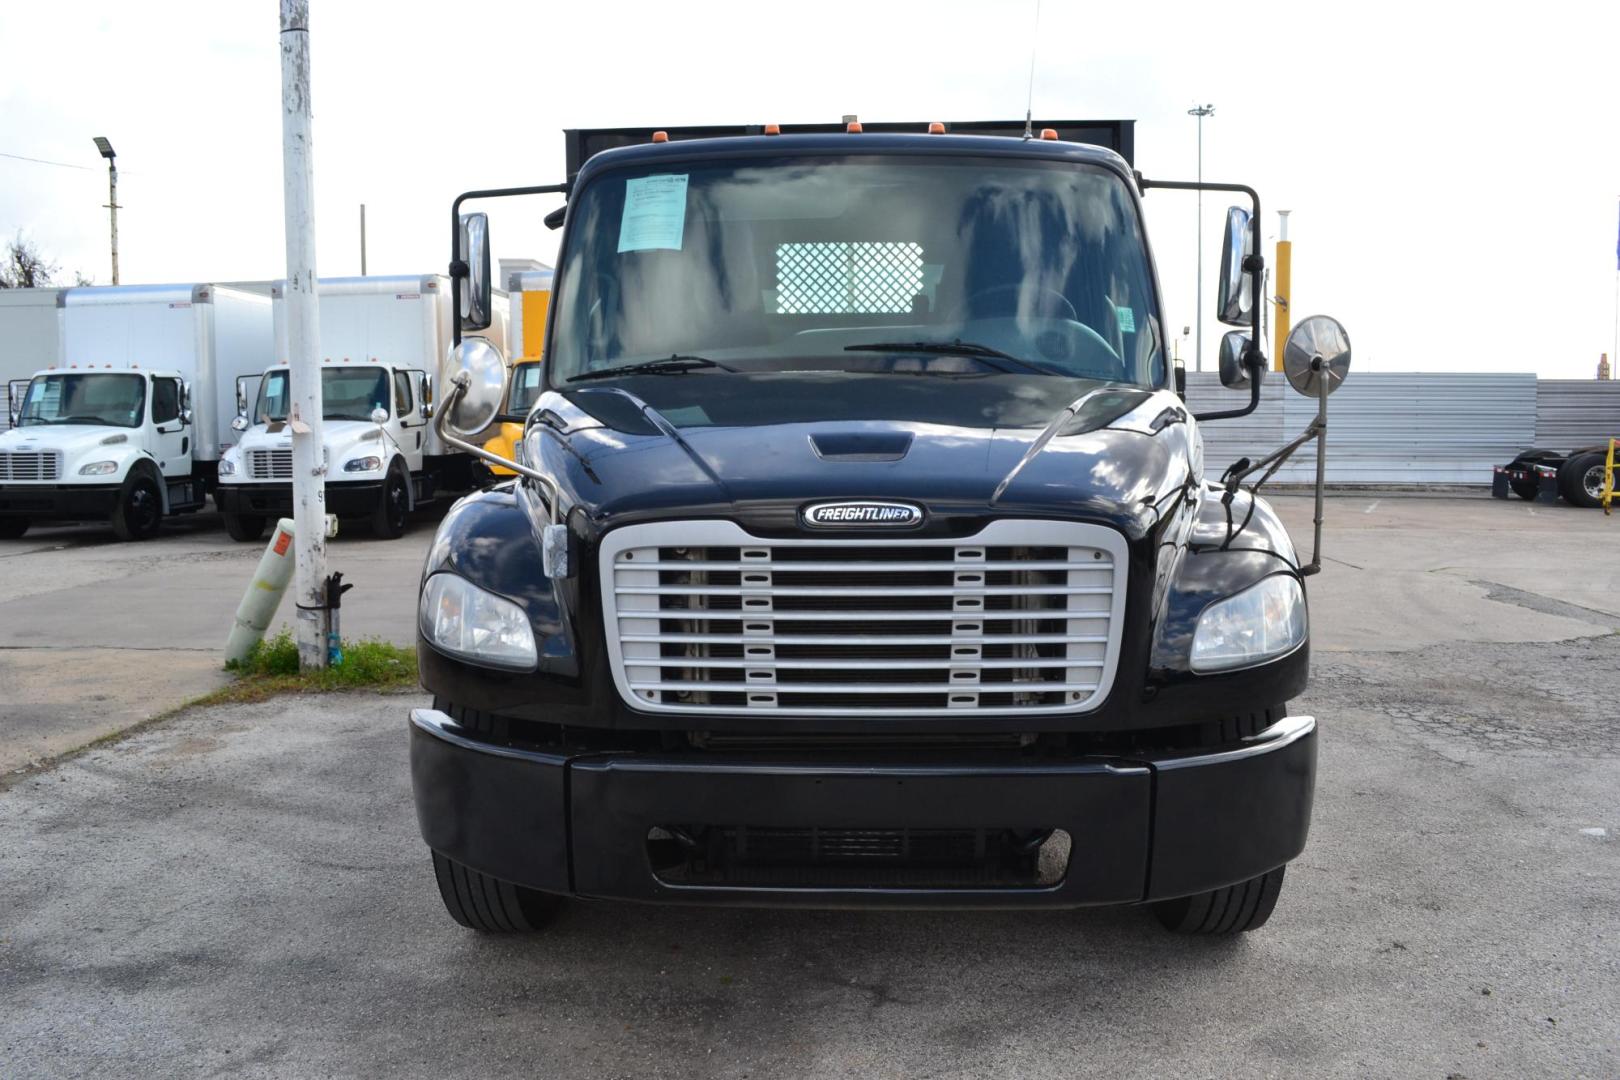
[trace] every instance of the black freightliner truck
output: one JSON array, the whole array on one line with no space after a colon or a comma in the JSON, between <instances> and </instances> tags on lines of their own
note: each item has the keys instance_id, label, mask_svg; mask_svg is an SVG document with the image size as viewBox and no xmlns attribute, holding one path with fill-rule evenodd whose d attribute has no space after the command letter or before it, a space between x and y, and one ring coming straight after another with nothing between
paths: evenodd
<instances>
[{"instance_id":1,"label":"black freightliner truck","mask_svg":"<svg viewBox=\"0 0 1620 1080\"><path fill-rule=\"evenodd\" d=\"M1143 190L1200 186L1144 180L1131 166L1129 121L1026 130L1025 124L896 125L571 132L565 185L467 192L451 208L458 326L473 330L488 320L487 219L462 203L501 196L564 196L546 223L563 229L545 348L544 392L527 415L512 482L461 500L443 521L425 567L419 615L420 675L435 705L411 714L411 767L419 821L449 914L479 931L534 930L565 896L724 905L1040 907L1147 903L1172 930L1227 934L1263 925L1309 830L1317 725L1287 708L1307 683L1306 566L1271 507L1239 484L1248 462L1207 484L1198 420L1247 413L1260 396L1258 198L1241 185L1201 185L1249 195L1254 212L1230 211L1218 309L1230 324L1222 381L1248 390L1246 407L1195 418L1180 395L1141 207ZM502 365L492 346L468 337L436 424L469 451L501 417Z\"/></svg>"}]
</instances>

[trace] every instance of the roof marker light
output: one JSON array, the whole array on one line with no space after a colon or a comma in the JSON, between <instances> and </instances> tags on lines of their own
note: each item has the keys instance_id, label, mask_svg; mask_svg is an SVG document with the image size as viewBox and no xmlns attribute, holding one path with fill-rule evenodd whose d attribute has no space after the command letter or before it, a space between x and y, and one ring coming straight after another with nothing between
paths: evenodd
<instances>
[{"instance_id":1,"label":"roof marker light","mask_svg":"<svg viewBox=\"0 0 1620 1080\"><path fill-rule=\"evenodd\" d=\"M928 134L944 134L946 130L944 123L936 121L928 123Z\"/></svg>"},{"instance_id":2,"label":"roof marker light","mask_svg":"<svg viewBox=\"0 0 1620 1080\"><path fill-rule=\"evenodd\" d=\"M769 123L764 126L763 134L768 135L780 135L780 125L776 123Z\"/></svg>"},{"instance_id":3,"label":"roof marker light","mask_svg":"<svg viewBox=\"0 0 1620 1080\"><path fill-rule=\"evenodd\" d=\"M663 143L667 143L669 140L668 132L661 130L653 132L651 140L654 144Z\"/></svg>"},{"instance_id":4,"label":"roof marker light","mask_svg":"<svg viewBox=\"0 0 1620 1080\"><path fill-rule=\"evenodd\" d=\"M1043 128L1040 132L1040 137L1042 140L1055 141L1059 138L1056 130L1051 128Z\"/></svg>"},{"instance_id":5,"label":"roof marker light","mask_svg":"<svg viewBox=\"0 0 1620 1080\"><path fill-rule=\"evenodd\" d=\"M863 129L862 124L858 121L849 121L846 126L846 133L862 133Z\"/></svg>"}]
</instances>

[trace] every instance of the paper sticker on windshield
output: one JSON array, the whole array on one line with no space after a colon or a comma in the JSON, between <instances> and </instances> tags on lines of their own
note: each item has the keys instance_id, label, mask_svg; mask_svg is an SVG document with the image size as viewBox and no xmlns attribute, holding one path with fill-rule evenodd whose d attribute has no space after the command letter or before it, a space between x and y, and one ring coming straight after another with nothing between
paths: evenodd
<instances>
[{"instance_id":1,"label":"paper sticker on windshield","mask_svg":"<svg viewBox=\"0 0 1620 1080\"><path fill-rule=\"evenodd\" d=\"M1120 306L1115 308L1118 326L1121 333L1135 333L1134 312L1132 308L1125 306Z\"/></svg>"},{"instance_id":2,"label":"paper sticker on windshield","mask_svg":"<svg viewBox=\"0 0 1620 1080\"><path fill-rule=\"evenodd\" d=\"M651 250L680 250L683 236L688 175L665 174L627 180L625 201L617 250L621 253Z\"/></svg>"}]
</instances>

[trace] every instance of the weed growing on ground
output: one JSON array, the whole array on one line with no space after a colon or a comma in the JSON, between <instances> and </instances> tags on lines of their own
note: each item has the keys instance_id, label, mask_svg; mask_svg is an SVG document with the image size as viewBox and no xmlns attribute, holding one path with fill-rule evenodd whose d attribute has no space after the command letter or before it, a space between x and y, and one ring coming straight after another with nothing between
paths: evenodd
<instances>
[{"instance_id":1,"label":"weed growing on ground","mask_svg":"<svg viewBox=\"0 0 1620 1080\"><path fill-rule=\"evenodd\" d=\"M235 682L198 702L206 704L261 701L278 694L359 689L386 690L416 688L417 682L416 650L370 639L343 643L343 664L329 668L301 673L296 643L286 630L257 644L243 663L225 665L239 676Z\"/></svg>"}]
</instances>

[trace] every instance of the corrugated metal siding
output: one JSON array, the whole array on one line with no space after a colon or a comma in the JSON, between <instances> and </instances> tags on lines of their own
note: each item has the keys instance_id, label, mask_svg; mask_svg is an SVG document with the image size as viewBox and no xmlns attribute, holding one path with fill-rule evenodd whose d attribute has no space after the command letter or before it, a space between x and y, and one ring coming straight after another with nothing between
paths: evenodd
<instances>
[{"instance_id":1,"label":"corrugated metal siding","mask_svg":"<svg viewBox=\"0 0 1620 1080\"><path fill-rule=\"evenodd\" d=\"M1537 388L1534 374L1402 373L1357 373L1330 399L1327 480L1339 483L1423 484L1489 484L1492 466L1504 463L1535 441ZM1315 414L1316 402L1294 392L1275 372L1268 379L1259 409L1250 417L1204 424L1206 475L1214 480L1238 456L1258 458L1304 430ZM1187 400L1197 412L1240 405L1246 396L1223 390L1214 374L1190 374ZM1275 477L1282 482L1314 481L1314 446L1301 450Z\"/></svg>"},{"instance_id":2,"label":"corrugated metal siding","mask_svg":"<svg viewBox=\"0 0 1620 1080\"><path fill-rule=\"evenodd\" d=\"M1620 437L1620 381L1582 380L1541 380L1537 386L1535 447L1567 451L1579 447L1604 442L1611 437Z\"/></svg>"}]
</instances>

